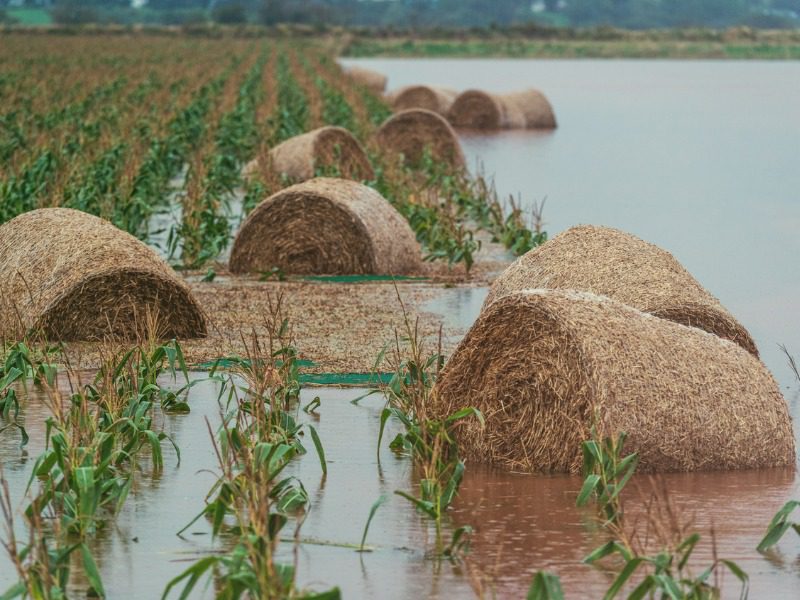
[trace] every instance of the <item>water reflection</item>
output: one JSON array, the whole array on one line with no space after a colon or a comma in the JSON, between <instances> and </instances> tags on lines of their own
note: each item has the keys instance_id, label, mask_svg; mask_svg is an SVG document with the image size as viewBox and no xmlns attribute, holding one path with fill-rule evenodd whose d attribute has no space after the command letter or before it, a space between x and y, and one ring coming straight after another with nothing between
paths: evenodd
<instances>
[{"instance_id":1,"label":"water reflection","mask_svg":"<svg viewBox=\"0 0 800 600\"><path fill-rule=\"evenodd\" d=\"M535 570L546 568L558 573L571 597L599 597L608 584L607 576L581 563L582 558L603 540L589 510L576 510L573 501L582 481L572 476L540 476L505 473L470 464L459 497L447 519L452 526L471 524L476 530L469 568L435 563L424 556L433 543L432 527L393 491L412 489L411 463L382 447L380 468L375 449L383 400L371 396L356 407L349 402L364 390L323 388L303 390L303 404L318 395L322 402L316 417L301 413L301 419L312 419L321 437L328 460L328 476L324 479L313 451L291 465L290 471L304 482L312 502L300 536L305 540L298 552L300 585L321 590L339 584L346 598L459 598L472 596L469 570L488 576L499 597L523 597ZM175 533L202 510L204 497L214 481L215 456L209 440L205 418L215 427L219 421L218 384L204 381L192 389L191 414L163 416L165 428L180 446L182 461L165 445L165 470L157 480L140 477L115 525L92 541L110 597L159 597L167 582L199 557L215 549L208 524L202 518L180 538ZM790 597L800 578L796 558L800 553L800 537L788 535L777 553L764 559L754 549L774 511L791 497L800 497L800 486L791 469L725 473L676 474L664 476L674 502L701 533L714 526L718 555L735 560L751 575L753 597ZM33 462L21 456L17 439L4 434L0 439L0 452L15 502L21 498ZM30 457L42 452L47 411L36 390L23 400L23 413L31 436ZM389 499L378 511L369 531L368 543L376 550L365 555L335 544L358 544L371 504L383 494ZM646 480L632 483L627 505L629 519L639 519L645 502L638 497L637 485L647 494ZM12 582L12 571L5 556L0 558L0 589ZM703 567L712 559L708 536L696 553ZM283 560L292 561L292 547L286 543L280 550ZM391 421L385 439L389 439L400 429ZM209 598L214 594L208 589L192 597ZM80 576L72 584L81 586Z\"/></svg>"}]
</instances>

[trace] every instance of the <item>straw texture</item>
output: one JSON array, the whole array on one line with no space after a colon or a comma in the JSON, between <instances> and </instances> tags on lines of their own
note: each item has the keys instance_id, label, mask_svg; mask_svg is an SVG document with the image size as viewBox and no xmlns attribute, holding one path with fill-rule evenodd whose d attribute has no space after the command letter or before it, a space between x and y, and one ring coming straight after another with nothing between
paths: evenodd
<instances>
[{"instance_id":1,"label":"straw texture","mask_svg":"<svg viewBox=\"0 0 800 600\"><path fill-rule=\"evenodd\" d=\"M659 317L702 329L738 344L758 357L756 345L749 333L669 252L627 233L611 228L583 225L569 229L517 259L494 282L485 301L484 308L498 298L518 290L534 288L574 289L604 295Z\"/></svg>"},{"instance_id":2,"label":"straw texture","mask_svg":"<svg viewBox=\"0 0 800 600\"><path fill-rule=\"evenodd\" d=\"M654 317L608 298L582 292L558 290L524 290L500 298L484 310L445 367L435 387L431 408L439 417L470 405L480 409L487 420L483 432L475 421L464 422L456 432L459 447L467 459L487 462L517 471L578 472L581 464L581 442L588 438L593 415L597 415L598 432L604 436L628 432L627 452L638 452L643 471L684 471L768 467L794 464L795 447L787 405L770 373L758 359L737 345L700 330Z\"/></svg>"},{"instance_id":3,"label":"straw texture","mask_svg":"<svg viewBox=\"0 0 800 600\"><path fill-rule=\"evenodd\" d=\"M374 178L374 172L362 147L352 134L342 127L326 126L286 140L274 148L269 153L272 169L279 174L288 176L296 183L316 177L317 169L335 169L338 176L356 180L369 180ZM246 176L255 172L258 168L258 163L254 161L244 167L243 174Z\"/></svg>"},{"instance_id":4,"label":"straw texture","mask_svg":"<svg viewBox=\"0 0 800 600\"><path fill-rule=\"evenodd\" d=\"M415 166L421 162L425 150L429 149L433 158L438 162L445 162L456 168L463 167L466 162L456 134L447 121L439 115L429 110L411 109L393 115L384 122L376 133L376 143L384 150L403 155L405 162L410 165Z\"/></svg>"},{"instance_id":5,"label":"straw texture","mask_svg":"<svg viewBox=\"0 0 800 600\"><path fill-rule=\"evenodd\" d=\"M346 69L345 72L353 81L368 88L375 93L383 93L386 87L387 81L387 77L381 73L361 67L354 66Z\"/></svg>"},{"instance_id":6,"label":"straw texture","mask_svg":"<svg viewBox=\"0 0 800 600\"><path fill-rule=\"evenodd\" d=\"M157 333L162 337L198 338L206 334L206 320L188 287L154 251L132 236L102 219L76 210L61 208L44 208L20 215L0 227L0 327L6 336L32 330L43 333L50 340L94 340L106 338L131 339L142 333L148 319L157 321Z\"/></svg>"},{"instance_id":7,"label":"straw texture","mask_svg":"<svg viewBox=\"0 0 800 600\"><path fill-rule=\"evenodd\" d=\"M457 91L445 88L422 85L414 85L401 88L391 93L388 99L393 108L398 111L410 109L423 109L438 113L443 116L447 114L457 95Z\"/></svg>"},{"instance_id":8,"label":"straw texture","mask_svg":"<svg viewBox=\"0 0 800 600\"><path fill-rule=\"evenodd\" d=\"M546 98L537 90L529 90L503 95L496 95L478 90L468 90L457 96L448 113L448 119L455 127L473 129L556 128L556 121L552 108Z\"/></svg>"},{"instance_id":9,"label":"straw texture","mask_svg":"<svg viewBox=\"0 0 800 600\"><path fill-rule=\"evenodd\" d=\"M287 188L266 199L253 210L243 224L235 239L229 265L232 272L261 272L276 267L293 274L413 274L421 270L420 248L406 220L375 190L356 182L333 178L317 178Z\"/></svg>"}]
</instances>

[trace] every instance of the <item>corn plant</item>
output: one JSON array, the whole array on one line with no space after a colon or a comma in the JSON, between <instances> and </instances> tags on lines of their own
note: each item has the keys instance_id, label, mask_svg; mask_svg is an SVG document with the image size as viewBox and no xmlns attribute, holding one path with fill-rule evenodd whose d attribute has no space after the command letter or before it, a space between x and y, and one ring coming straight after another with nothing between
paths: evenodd
<instances>
[{"instance_id":1,"label":"corn plant","mask_svg":"<svg viewBox=\"0 0 800 600\"><path fill-rule=\"evenodd\" d=\"M389 383L373 390L366 394L379 393L386 397L386 404L381 414L377 450L380 461L380 450L386 425L390 418L395 418L404 426L404 432L396 435L389 446L392 451L411 456L420 472L418 498L400 489L394 493L411 502L416 508L434 521L436 532L436 556L454 556L469 546L464 542L471 532L471 528L465 527L456 530L450 543L446 548L442 539L442 518L456 496L465 470L465 464L459 457L453 430L458 422L467 418L477 418L483 425L483 416L476 408L467 407L444 418L436 418L430 412L434 382L443 364L440 333L439 352L427 355L420 335L418 320L412 323L397 292L404 318L405 334L403 338L396 332L392 359L394 371ZM385 350L376 360L376 369L385 358Z\"/></svg>"},{"instance_id":2,"label":"corn plant","mask_svg":"<svg viewBox=\"0 0 800 600\"><path fill-rule=\"evenodd\" d=\"M622 560L622 567L602 598L610 600L621 595L626 587L634 588L626 597L635 600L647 597L671 598L682 600L711 600L719 597L720 589L715 582L717 571L724 568L731 572L741 583L741 597L747 597L749 581L747 574L734 562L717 558L697 576L691 572L690 563L694 549L702 536L676 524L676 511L670 502L666 486L656 493L648 510L648 525L654 529L656 541L661 547L656 553L651 552L629 533L625 525L621 494L635 471L638 461L636 453L623 457L625 433L621 433L616 437L601 437L593 425L590 439L583 443L584 469L585 480L576 502L578 506L586 505L591 498L595 499L602 526L612 538L587 556L583 561L592 564L612 556ZM559 598L560 591L555 586L555 580L552 575L537 574L531 589L536 599Z\"/></svg>"},{"instance_id":3,"label":"corn plant","mask_svg":"<svg viewBox=\"0 0 800 600\"><path fill-rule=\"evenodd\" d=\"M794 522L789 520L790 515L797 509L800 508L800 501L794 500L790 500L774 515L769 524L765 535L757 547L758 552L765 552L778 543L778 542L789 529L793 529L800 536L800 522Z\"/></svg>"},{"instance_id":4,"label":"corn plant","mask_svg":"<svg viewBox=\"0 0 800 600\"><path fill-rule=\"evenodd\" d=\"M213 577L219 598L280 598L335 599L340 597L337 587L321 594L306 593L295 587L296 565L284 565L276 562L275 555L281 532L292 516L297 520L295 537L302 523L302 514L308 503L308 495L301 481L292 476L284 476L283 472L290 462L305 451L299 440L300 429L293 412L297 408L300 389L297 351L292 344L288 321L282 316L282 300L279 296L271 305L266 324L268 343L262 343L254 332L250 343L245 343L246 357L233 360L233 372L245 382L241 387L231 383L228 387L228 401L224 404L222 425L216 435L208 425L218 461L219 477L209 493L210 502L179 534L203 516L211 522L214 537L226 533L238 536L236 544L231 552L202 558L172 580L163 592L166 599L174 588L183 585L181 597L187 597L201 578ZM318 454L324 475L326 468L323 449L315 429L308 425ZM224 385L219 398L227 392Z\"/></svg>"},{"instance_id":5,"label":"corn plant","mask_svg":"<svg viewBox=\"0 0 800 600\"><path fill-rule=\"evenodd\" d=\"M94 596L104 597L105 593L101 577L89 547L83 542L70 542L62 533L57 521L54 526L45 527L42 517L35 513L28 522L29 538L26 545L17 540L14 527L14 511L11 503L8 483L0 471L0 509L4 522L4 534L1 543L17 574L17 582L4 592L1 597L5 600L23 599L32 598L38 600L61 600L67 597L66 592L72 565L72 555L78 553L81 559L83 570L91 586Z\"/></svg>"},{"instance_id":6,"label":"corn plant","mask_svg":"<svg viewBox=\"0 0 800 600\"><path fill-rule=\"evenodd\" d=\"M133 481L132 475L143 452L150 452L153 474L163 470L162 442L172 444L180 463L180 451L167 434L154 428L152 414L156 401L166 403L168 408L179 404L178 396L162 391L156 380L162 372L169 371L175 376L177 364L189 381L179 344L174 341L147 352L140 347L113 356L104 363L91 383L70 394L67 403L54 383L55 378L43 383L48 407L52 415L46 422L45 452L35 461L28 487L30 493L34 482L38 480L38 489L26 511L29 519L48 510L58 515L63 529L82 538L92 535L120 510L128 495Z\"/></svg>"}]
</instances>

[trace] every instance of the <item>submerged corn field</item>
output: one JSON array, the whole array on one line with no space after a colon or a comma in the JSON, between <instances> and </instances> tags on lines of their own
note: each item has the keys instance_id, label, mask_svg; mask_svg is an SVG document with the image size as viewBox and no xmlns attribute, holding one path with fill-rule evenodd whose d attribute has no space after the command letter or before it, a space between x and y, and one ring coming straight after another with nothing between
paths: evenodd
<instances>
[{"instance_id":1,"label":"submerged corn field","mask_svg":"<svg viewBox=\"0 0 800 600\"><path fill-rule=\"evenodd\" d=\"M779 357L790 376L773 379L762 335L752 335L669 251L606 226L574 228L547 243L543 196L514 195L479 162L495 143L542 153L558 135L549 102L547 132L455 132L447 110L401 113L379 74L341 68L326 38L213 38L172 35L8 35L0 36L0 541L0 598L465 598L676 598L791 597L800 574L800 488L795 478L800 380L790 342ZM483 95L507 119L513 88L537 84L515 78ZM553 105L568 139L581 111ZM526 186L539 177L531 161Z\"/></svg>"}]
</instances>

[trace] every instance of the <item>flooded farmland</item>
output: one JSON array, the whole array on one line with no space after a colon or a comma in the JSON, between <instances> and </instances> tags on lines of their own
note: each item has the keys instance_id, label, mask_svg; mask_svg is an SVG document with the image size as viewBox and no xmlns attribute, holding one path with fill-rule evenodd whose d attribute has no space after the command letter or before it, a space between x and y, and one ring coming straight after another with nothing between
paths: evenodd
<instances>
[{"instance_id":1,"label":"flooded farmland","mask_svg":"<svg viewBox=\"0 0 800 600\"><path fill-rule=\"evenodd\" d=\"M584 564L584 557L609 539L594 506L575 506L585 480L578 475L517 473L469 461L443 516L441 538L447 541L464 526L471 527L470 547L452 558L434 556L437 537L433 521L397 492L420 495L421 470L401 419L414 411L387 413L386 398L376 393L353 403L377 380L386 385L394 365L374 367L377 354L414 336L395 330L413 322L434 352L438 334L445 363L478 317L495 276L515 258L496 230L481 229L474 265L435 236L423 219L440 205L419 200L416 183L379 182L395 196L383 206L405 229L368 231L388 249L401 230L420 265L395 283L383 273L336 276L285 273L282 268L257 268L246 274L230 272L231 243L245 216L275 181L245 181L238 169L255 153L253 138L272 141L327 124L326 114L337 114L368 139L388 108L347 88L331 59L239 41L230 67L217 65L214 42L206 42L195 70L210 82L200 92L177 84L171 89L149 80L129 91L122 80L108 94L126 89L130 126L157 113L161 99L181 115L158 131L189 124L181 135L198 134L197 145L144 136L129 159L131 165L167 146L188 163L154 174L150 183L164 198L141 212L107 213L173 261L175 286L196 299L206 332L183 345L193 382L185 405L169 412L170 394L182 385L166 376L161 361L184 356L171 345L152 350L160 368L141 369L149 358L144 352L96 385L113 399L130 394L144 417L134 428L141 459L118 458L132 473L119 499L121 511L84 536L109 598L156 598L185 569L242 547L242 532L258 509L284 505L254 485L255 505L195 519L215 497L221 451L210 436L237 414L249 425L257 403L221 404L221 380L262 389L260 398L280 420L266 418L268 434L236 424L255 440L252 454L235 455L229 474L279 438L290 456L279 468L300 510L286 496L276 562L296 565L291 593L322 593L338 586L342 598L524 598L537 571L558 575L566 598L601 598L618 574L613 568ZM458 132L469 168L494 180L500 196L515 195L525 211L544 201L544 227L550 238L581 222L620 228L668 250L750 331L787 404L799 445L800 385L780 344L800 357L799 197L800 67L795 63L642 61L410 60L342 60L387 74L390 89L417 82L503 93L533 84L547 93L560 125L553 131ZM691 560L694 575L720 558L732 560L748 575L751 598L792 598L800 582L800 537L790 530L776 547L762 554L755 550L776 510L800 494L795 465L776 469L633 475L624 492L625 518L647 546L660 542L648 519L667 499L674 530L702 534ZM11 427L0 434L0 458L14 508L22 507L36 459L43 453L55 405L40 387L7 385L19 397L19 419L31 440L21 449L19 432ZM75 344L60 358L96 369L82 372L88 383L109 349L92 343ZM92 582L76 553L67 585L70 597L85 597ZM217 598L225 579L206 572L188 598ZM139 430L166 433L181 453L162 437L163 471L155 467L152 437L137 437ZM723 598L739 598L740 586L733 572L719 573ZM0 557L0 592L18 580L5 554ZM433 381L405 363L406 375L428 395ZM122 206L123 196L104 196L85 210ZM48 362L30 361L28 375L47 378ZM163 96L140 106L137 99L150 85ZM308 245L292 251L310 264L317 256ZM273 348L291 329L297 348ZM171 47L154 44L151 60L156 64ZM457 227L473 227L474 214L460 213ZM84 391L83 402L98 407L103 396ZM326 226L322 217L304 232L311 238ZM28 539L18 510L15 530L20 541ZM142 390L138 384L158 370L160 379ZM111 173L86 158L86 172ZM367 552L357 551L368 519ZM373 145L364 142L372 160L383 160ZM207 131L198 113L218 124ZM423 224L412 232L401 218ZM182 56L195 52L189 43L181 45ZM232 166L221 159L241 152ZM218 357L223 368L209 379ZM15 406L4 403L8 423ZM299 117L289 110L307 102ZM52 185L70 180L61 172Z\"/></svg>"}]
</instances>

